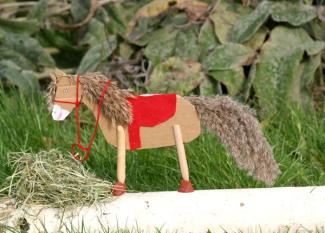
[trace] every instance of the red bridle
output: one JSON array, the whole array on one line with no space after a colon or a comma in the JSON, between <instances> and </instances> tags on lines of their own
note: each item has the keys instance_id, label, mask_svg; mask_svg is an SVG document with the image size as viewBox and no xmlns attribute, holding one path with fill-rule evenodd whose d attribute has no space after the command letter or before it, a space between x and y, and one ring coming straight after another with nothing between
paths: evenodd
<instances>
[{"instance_id":1,"label":"red bridle","mask_svg":"<svg viewBox=\"0 0 325 233\"><path fill-rule=\"evenodd\" d=\"M82 146L80 142L81 141L80 130L79 112L81 101L80 103L79 96L79 89L80 77L81 76L77 75L76 90L76 101L72 102L71 101L55 100L52 102L57 103L74 104L76 108L75 114L77 130L77 144L72 144L72 149L71 153L74 158L75 159L81 162L82 162L86 161L89 157L91 148L96 135L97 130L101 111L101 107L103 103L105 93L108 87L111 82L110 80L107 81L101 94L100 97L98 104L96 122L94 131L90 141L87 147ZM83 151L86 152L83 158L82 158L75 154L75 146L76 146Z\"/></svg>"}]
</instances>

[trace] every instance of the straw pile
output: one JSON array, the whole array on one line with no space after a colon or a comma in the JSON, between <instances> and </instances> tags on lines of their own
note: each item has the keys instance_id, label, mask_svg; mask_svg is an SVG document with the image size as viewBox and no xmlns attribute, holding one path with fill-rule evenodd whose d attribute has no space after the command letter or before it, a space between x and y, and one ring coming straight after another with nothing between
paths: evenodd
<instances>
[{"instance_id":1,"label":"straw pile","mask_svg":"<svg viewBox=\"0 0 325 233\"><path fill-rule=\"evenodd\" d=\"M5 191L11 198L15 198L17 202L23 204L28 203L48 205L55 207L65 207L73 205L90 205L100 201L111 199L112 184L107 181L101 180L87 170L79 163L63 155L57 150L43 151L36 154L21 152L8 154L10 163L14 168L14 172L12 176L8 177L3 192Z\"/></svg>"}]
</instances>

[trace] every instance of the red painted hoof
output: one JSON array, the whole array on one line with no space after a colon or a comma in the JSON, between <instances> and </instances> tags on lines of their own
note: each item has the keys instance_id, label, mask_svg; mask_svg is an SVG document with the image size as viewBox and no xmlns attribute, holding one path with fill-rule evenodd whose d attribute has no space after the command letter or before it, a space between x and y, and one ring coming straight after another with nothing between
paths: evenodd
<instances>
[{"instance_id":1,"label":"red painted hoof","mask_svg":"<svg viewBox=\"0 0 325 233\"><path fill-rule=\"evenodd\" d=\"M180 186L178 190L178 192L186 193L193 192L194 190L194 189L190 181L184 180L182 180Z\"/></svg>"},{"instance_id":2,"label":"red painted hoof","mask_svg":"<svg viewBox=\"0 0 325 233\"><path fill-rule=\"evenodd\" d=\"M113 196L119 196L123 195L126 191L126 185L125 183L117 182L116 182L113 187L113 193L112 191Z\"/></svg>"}]
</instances>

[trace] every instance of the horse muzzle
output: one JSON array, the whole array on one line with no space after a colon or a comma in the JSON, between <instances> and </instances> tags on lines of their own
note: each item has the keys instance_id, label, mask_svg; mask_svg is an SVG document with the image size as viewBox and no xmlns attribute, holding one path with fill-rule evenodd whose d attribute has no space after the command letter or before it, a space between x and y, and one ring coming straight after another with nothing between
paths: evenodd
<instances>
[{"instance_id":1,"label":"horse muzzle","mask_svg":"<svg viewBox=\"0 0 325 233\"><path fill-rule=\"evenodd\" d=\"M53 120L58 121L62 121L66 119L66 118L70 113L71 112L67 110L62 108L62 107L56 104L55 103L52 111L52 116Z\"/></svg>"}]
</instances>

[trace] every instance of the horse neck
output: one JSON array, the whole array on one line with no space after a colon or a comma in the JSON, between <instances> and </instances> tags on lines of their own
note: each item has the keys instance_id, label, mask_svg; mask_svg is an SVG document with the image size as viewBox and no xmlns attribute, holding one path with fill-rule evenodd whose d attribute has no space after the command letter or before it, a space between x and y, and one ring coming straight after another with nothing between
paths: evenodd
<instances>
[{"instance_id":1,"label":"horse neck","mask_svg":"<svg viewBox=\"0 0 325 233\"><path fill-rule=\"evenodd\" d=\"M107 94L109 92L114 92L109 94L115 98L115 101L108 104L105 100L102 106L102 113L105 112L105 116L105 117L109 116L109 121L118 124L123 125L127 125L132 121L131 108L128 101L127 102L127 98L133 96L133 95L121 90L116 87L114 87L109 90L107 90ZM92 98L82 90L82 95L81 102L87 106L90 111L94 114L95 118L97 118L98 110L98 101L94 102Z\"/></svg>"},{"instance_id":2,"label":"horse neck","mask_svg":"<svg viewBox=\"0 0 325 233\"><path fill-rule=\"evenodd\" d=\"M97 116L97 112L98 104L96 103L91 102L88 98L82 98L81 101L82 104L86 105L87 108L93 113L95 117Z\"/></svg>"},{"instance_id":3,"label":"horse neck","mask_svg":"<svg viewBox=\"0 0 325 233\"><path fill-rule=\"evenodd\" d=\"M86 97L84 97L81 99L81 103L85 105L93 114L96 120L97 116L98 108L98 103L95 103L91 101Z\"/></svg>"}]
</instances>

